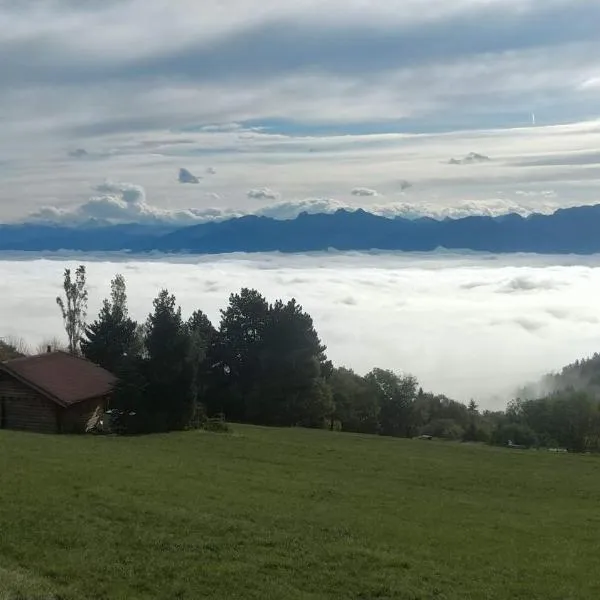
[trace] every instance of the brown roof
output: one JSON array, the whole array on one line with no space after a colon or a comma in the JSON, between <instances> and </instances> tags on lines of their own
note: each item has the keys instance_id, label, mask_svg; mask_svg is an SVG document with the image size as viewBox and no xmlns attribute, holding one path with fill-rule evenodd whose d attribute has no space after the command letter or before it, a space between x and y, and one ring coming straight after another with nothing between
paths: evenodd
<instances>
[{"instance_id":1,"label":"brown roof","mask_svg":"<svg viewBox=\"0 0 600 600\"><path fill-rule=\"evenodd\" d=\"M0 363L0 371L4 371L28 386L34 389L55 402L65 407L88 399L105 396L111 392L117 380L113 374L87 360L60 351L15 359Z\"/></svg>"}]
</instances>

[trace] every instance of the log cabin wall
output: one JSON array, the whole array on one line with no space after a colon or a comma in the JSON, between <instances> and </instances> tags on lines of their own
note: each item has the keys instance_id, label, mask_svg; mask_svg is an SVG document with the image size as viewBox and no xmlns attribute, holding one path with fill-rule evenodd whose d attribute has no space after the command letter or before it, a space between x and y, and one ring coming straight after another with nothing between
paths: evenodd
<instances>
[{"instance_id":1,"label":"log cabin wall","mask_svg":"<svg viewBox=\"0 0 600 600\"><path fill-rule=\"evenodd\" d=\"M46 433L58 433L58 406L50 400L5 373L0 373L0 428Z\"/></svg>"},{"instance_id":2,"label":"log cabin wall","mask_svg":"<svg viewBox=\"0 0 600 600\"><path fill-rule=\"evenodd\" d=\"M87 428L102 418L105 409L107 405L106 399L101 397L77 403L61 410L60 421L60 428L62 433L85 433Z\"/></svg>"}]
</instances>

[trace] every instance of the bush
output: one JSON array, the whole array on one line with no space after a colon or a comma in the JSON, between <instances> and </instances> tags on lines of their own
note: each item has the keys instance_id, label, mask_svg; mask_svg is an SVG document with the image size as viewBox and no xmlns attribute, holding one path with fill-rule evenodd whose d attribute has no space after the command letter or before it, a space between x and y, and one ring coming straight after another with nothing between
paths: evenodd
<instances>
[{"instance_id":1,"label":"bush","mask_svg":"<svg viewBox=\"0 0 600 600\"><path fill-rule=\"evenodd\" d=\"M534 431L528 426L524 424L508 422L497 426L492 433L491 439L491 443L497 445L507 445L510 439L514 444L529 447L538 445L537 437Z\"/></svg>"},{"instance_id":2,"label":"bush","mask_svg":"<svg viewBox=\"0 0 600 600\"><path fill-rule=\"evenodd\" d=\"M464 430L457 422L452 419L435 419L420 429L418 433L420 435L429 435L433 437L452 440L459 440L463 438Z\"/></svg>"},{"instance_id":3,"label":"bush","mask_svg":"<svg viewBox=\"0 0 600 600\"><path fill-rule=\"evenodd\" d=\"M230 433L231 429L230 425L226 422L223 414L217 416L206 419L202 425L201 428L207 431L218 433Z\"/></svg>"},{"instance_id":4,"label":"bush","mask_svg":"<svg viewBox=\"0 0 600 600\"><path fill-rule=\"evenodd\" d=\"M478 426L474 423L470 423L464 431L462 438L462 442L489 442L489 435L487 431L482 427Z\"/></svg>"},{"instance_id":5,"label":"bush","mask_svg":"<svg viewBox=\"0 0 600 600\"><path fill-rule=\"evenodd\" d=\"M189 428L194 429L202 429L206 423L208 419L205 406L197 401L194 408L194 413L191 419L189 424Z\"/></svg>"}]
</instances>

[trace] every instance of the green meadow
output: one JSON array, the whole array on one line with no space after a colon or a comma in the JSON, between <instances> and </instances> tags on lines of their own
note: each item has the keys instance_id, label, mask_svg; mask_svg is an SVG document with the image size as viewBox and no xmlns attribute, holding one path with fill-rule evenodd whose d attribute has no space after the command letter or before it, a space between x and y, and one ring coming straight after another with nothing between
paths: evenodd
<instances>
[{"instance_id":1,"label":"green meadow","mask_svg":"<svg viewBox=\"0 0 600 600\"><path fill-rule=\"evenodd\" d=\"M507 599L590 599L600 597L599 543L600 539L600 457L512 450L476 445L376 437L298 429L270 429L235 425L230 435L197 431L140 437L48 436L0 431L0 600L24 600L253 598L260 599Z\"/></svg>"}]
</instances>

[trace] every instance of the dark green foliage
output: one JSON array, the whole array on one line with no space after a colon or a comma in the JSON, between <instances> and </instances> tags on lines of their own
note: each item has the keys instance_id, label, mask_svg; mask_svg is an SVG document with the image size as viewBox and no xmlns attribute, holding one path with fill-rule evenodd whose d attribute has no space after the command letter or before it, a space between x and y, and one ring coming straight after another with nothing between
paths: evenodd
<instances>
[{"instance_id":1,"label":"dark green foliage","mask_svg":"<svg viewBox=\"0 0 600 600\"><path fill-rule=\"evenodd\" d=\"M188 425L193 415L195 402L194 389L194 369L191 359L191 340L181 316L181 309L176 304L175 297L163 289L154 301L154 312L149 315L147 322L146 348L148 355L145 364L147 386L144 402L144 409L151 424L151 430L164 431L182 429Z\"/></svg>"},{"instance_id":2,"label":"dark green foliage","mask_svg":"<svg viewBox=\"0 0 600 600\"><path fill-rule=\"evenodd\" d=\"M453 419L449 418L436 418L421 426L418 430L419 435L429 435L436 438L452 440L459 440L465 438L465 429Z\"/></svg>"},{"instance_id":3,"label":"dark green foliage","mask_svg":"<svg viewBox=\"0 0 600 600\"><path fill-rule=\"evenodd\" d=\"M493 444L505 446L512 442L514 444L527 447L531 447L537 445L538 439L535 432L527 424L523 423L513 422L508 419L498 423L492 432L491 441Z\"/></svg>"},{"instance_id":4,"label":"dark green foliage","mask_svg":"<svg viewBox=\"0 0 600 600\"><path fill-rule=\"evenodd\" d=\"M207 358L211 368L211 379L207 402L210 415L221 411L231 420L270 425L302 425L314 427L324 427L333 409L330 391L322 379L331 372L331 366L325 355L325 347L321 344L310 317L294 299L286 303L279 301L272 305L257 291L244 288L237 294L231 294L228 308L223 311L219 332L209 349Z\"/></svg>"},{"instance_id":5,"label":"dark green foliage","mask_svg":"<svg viewBox=\"0 0 600 600\"><path fill-rule=\"evenodd\" d=\"M534 432L537 444L547 447L559 446L576 452L600 450L600 402L590 394L582 391L559 392L538 400L516 400L511 402L507 410L507 419L513 424L525 427Z\"/></svg>"},{"instance_id":6,"label":"dark green foliage","mask_svg":"<svg viewBox=\"0 0 600 600\"><path fill-rule=\"evenodd\" d=\"M260 401L260 390L256 389L257 382L263 379L260 358L263 350L269 310L267 300L258 291L245 288L238 294L230 294L228 307L221 311L221 321L218 336L210 346L208 356L211 368L210 396L207 400L209 414L222 413L226 414L228 419L235 421L244 421L247 417L246 403L251 396L255 397L255 404Z\"/></svg>"},{"instance_id":7,"label":"dark green foliage","mask_svg":"<svg viewBox=\"0 0 600 600\"><path fill-rule=\"evenodd\" d=\"M322 427L333 410L330 391L322 379L324 373L329 373L329 364L325 355L325 347L321 343L311 318L293 298L287 304L279 300L269 307L263 339L259 355L260 369L264 378L255 389L255 393L249 400L247 408L249 421L259 423L281 425L301 425L313 427ZM257 391L261 397L257 398Z\"/></svg>"},{"instance_id":8,"label":"dark green foliage","mask_svg":"<svg viewBox=\"0 0 600 600\"><path fill-rule=\"evenodd\" d=\"M202 362L206 359L207 351L217 334L217 331L210 321L206 314L200 310L196 310L189 318L185 325L186 330L191 339L192 345L192 351L195 360Z\"/></svg>"},{"instance_id":9,"label":"dark green foliage","mask_svg":"<svg viewBox=\"0 0 600 600\"><path fill-rule=\"evenodd\" d=\"M201 310L197 310L191 316L185 324L185 330L190 340L190 359L193 371L193 393L196 403L201 403L206 402L206 397L210 370L210 366L208 362L208 354L210 349L217 339L217 332L208 318Z\"/></svg>"},{"instance_id":10,"label":"dark green foliage","mask_svg":"<svg viewBox=\"0 0 600 600\"><path fill-rule=\"evenodd\" d=\"M149 389L148 362L142 357L131 354L123 358L116 372L118 379L110 404L111 414L111 429L116 433L126 433L131 434L142 433L154 430L154 419L146 402Z\"/></svg>"},{"instance_id":11,"label":"dark green foliage","mask_svg":"<svg viewBox=\"0 0 600 600\"><path fill-rule=\"evenodd\" d=\"M126 288L125 280L122 275L116 275L111 282L111 299L105 299L97 319L85 328L85 336L81 343L81 349L84 356L93 362L114 373L118 371L125 356L135 351L136 333L137 324L128 315Z\"/></svg>"},{"instance_id":12,"label":"dark green foliage","mask_svg":"<svg viewBox=\"0 0 600 600\"><path fill-rule=\"evenodd\" d=\"M334 406L334 410L331 416L331 429L337 421L340 425L341 430L350 432L365 433L377 433L379 426L379 410L378 395L373 393L372 388L364 378L356 374L352 370L342 367L334 369L328 380L329 385L332 391L332 398Z\"/></svg>"},{"instance_id":13,"label":"dark green foliage","mask_svg":"<svg viewBox=\"0 0 600 600\"><path fill-rule=\"evenodd\" d=\"M231 428L225 419L223 414L218 416L208 418L202 423L201 428L207 431L217 433L231 433Z\"/></svg>"},{"instance_id":14,"label":"dark green foliage","mask_svg":"<svg viewBox=\"0 0 600 600\"><path fill-rule=\"evenodd\" d=\"M413 408L417 393L418 384L415 378L411 376L399 376L391 371L376 368L367 375L365 379L370 386L373 394L377 397L379 406L379 433L386 436L403 437L410 437L414 432Z\"/></svg>"},{"instance_id":15,"label":"dark green foliage","mask_svg":"<svg viewBox=\"0 0 600 600\"><path fill-rule=\"evenodd\" d=\"M397 437L411 437L415 435L426 435L444 439L471 441L489 441L489 432L491 426L480 412L473 400L468 407L441 395L426 393L418 387L415 378L411 376L400 376L388 370L375 369L363 378L346 368L336 368L327 381L333 393L334 409L330 421L330 428L356 432L373 433Z\"/></svg>"},{"instance_id":16,"label":"dark green foliage","mask_svg":"<svg viewBox=\"0 0 600 600\"><path fill-rule=\"evenodd\" d=\"M525 399L536 399L560 392L569 392L584 391L595 397L600 397L600 353L595 353L589 358L578 360L562 368L560 372L547 374L537 383L524 386L519 392L518 396Z\"/></svg>"}]
</instances>

